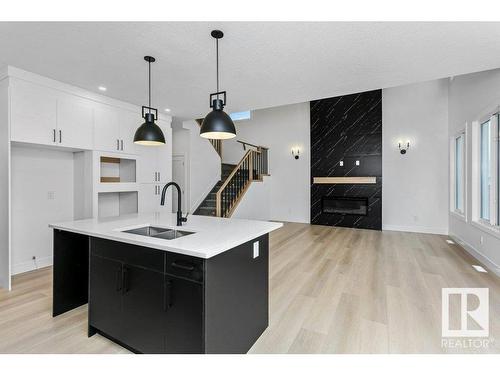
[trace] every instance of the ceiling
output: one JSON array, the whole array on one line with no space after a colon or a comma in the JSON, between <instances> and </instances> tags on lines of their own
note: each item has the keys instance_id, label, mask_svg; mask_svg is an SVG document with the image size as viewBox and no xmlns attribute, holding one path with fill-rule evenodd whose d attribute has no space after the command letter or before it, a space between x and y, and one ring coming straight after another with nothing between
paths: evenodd
<instances>
[{"instance_id":1,"label":"ceiling","mask_svg":"<svg viewBox=\"0 0 500 375\"><path fill-rule=\"evenodd\" d=\"M210 36L211 29L220 28L226 33L220 44L221 89L228 92L228 112L256 109L300 102L321 98L439 78L500 67L500 23L386 23L368 22L326 23L240 22L232 23L210 22L158 22L144 23L130 22L20 23L0 22L0 65L7 64L97 92L100 85L107 87L106 95L140 105L147 103L147 65L143 59L143 55L152 55L158 59L153 66L153 105L160 109L171 108L171 115L183 118L201 117L208 112L209 93L215 91L215 43Z\"/></svg>"}]
</instances>

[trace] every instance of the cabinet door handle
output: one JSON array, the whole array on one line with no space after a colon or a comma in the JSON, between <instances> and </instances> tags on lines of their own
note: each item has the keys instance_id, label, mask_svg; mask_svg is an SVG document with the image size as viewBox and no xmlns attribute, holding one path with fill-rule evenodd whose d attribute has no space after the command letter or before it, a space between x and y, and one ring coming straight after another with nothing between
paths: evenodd
<instances>
[{"instance_id":1,"label":"cabinet door handle","mask_svg":"<svg viewBox=\"0 0 500 375\"><path fill-rule=\"evenodd\" d=\"M173 305L173 292L172 294L173 286L173 282L172 280L168 280L166 284L165 293L166 291L164 305L164 309L165 311Z\"/></svg>"},{"instance_id":2,"label":"cabinet door handle","mask_svg":"<svg viewBox=\"0 0 500 375\"><path fill-rule=\"evenodd\" d=\"M121 149L123 152L123 140L119 141L121 142Z\"/></svg>"},{"instance_id":3,"label":"cabinet door handle","mask_svg":"<svg viewBox=\"0 0 500 375\"><path fill-rule=\"evenodd\" d=\"M122 282L123 282L121 277L122 275L122 271L121 266L116 272L116 290L117 292L122 290Z\"/></svg>"},{"instance_id":4,"label":"cabinet door handle","mask_svg":"<svg viewBox=\"0 0 500 375\"><path fill-rule=\"evenodd\" d=\"M116 144L117 142L116 149L119 150L119 139L116 139Z\"/></svg>"},{"instance_id":5,"label":"cabinet door handle","mask_svg":"<svg viewBox=\"0 0 500 375\"><path fill-rule=\"evenodd\" d=\"M59 130L59 143L62 143L62 130Z\"/></svg>"},{"instance_id":6,"label":"cabinet door handle","mask_svg":"<svg viewBox=\"0 0 500 375\"><path fill-rule=\"evenodd\" d=\"M175 268L187 271L192 271L196 268L191 264L185 264L187 265L177 263L176 261L175 261L171 263L171 265L174 269Z\"/></svg>"},{"instance_id":7,"label":"cabinet door handle","mask_svg":"<svg viewBox=\"0 0 500 375\"><path fill-rule=\"evenodd\" d=\"M158 181L161 181L161 176L159 171L158 174Z\"/></svg>"},{"instance_id":8,"label":"cabinet door handle","mask_svg":"<svg viewBox=\"0 0 500 375\"><path fill-rule=\"evenodd\" d=\"M53 141L55 144L56 140L56 129L53 129Z\"/></svg>"},{"instance_id":9,"label":"cabinet door handle","mask_svg":"<svg viewBox=\"0 0 500 375\"><path fill-rule=\"evenodd\" d=\"M129 272L128 267L124 266L123 265L122 280L122 294L125 294L129 289Z\"/></svg>"}]
</instances>

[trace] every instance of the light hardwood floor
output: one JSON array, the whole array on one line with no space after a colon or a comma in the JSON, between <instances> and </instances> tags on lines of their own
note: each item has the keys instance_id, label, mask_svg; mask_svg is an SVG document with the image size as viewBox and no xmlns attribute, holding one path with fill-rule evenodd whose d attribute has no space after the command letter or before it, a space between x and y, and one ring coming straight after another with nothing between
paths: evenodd
<instances>
[{"instance_id":1,"label":"light hardwood floor","mask_svg":"<svg viewBox=\"0 0 500 375\"><path fill-rule=\"evenodd\" d=\"M288 223L283 228L270 235L270 326L251 349L249 353L441 353L445 352L478 353L500 353L500 279L492 274L477 273L470 265L479 263L458 246L446 243L447 236L394 232L383 232ZM55 318L51 318L51 267L16 276L13 281L13 291L0 290L0 353L128 353L125 349L98 335L86 338L87 310L84 306ZM441 291L442 287L489 287L490 309L490 335L487 348L446 349L441 347Z\"/></svg>"}]
</instances>

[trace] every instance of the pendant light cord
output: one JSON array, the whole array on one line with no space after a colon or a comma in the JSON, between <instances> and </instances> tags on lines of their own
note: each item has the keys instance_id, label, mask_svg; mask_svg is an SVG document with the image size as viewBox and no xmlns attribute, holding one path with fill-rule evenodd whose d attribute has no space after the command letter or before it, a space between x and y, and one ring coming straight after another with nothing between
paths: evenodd
<instances>
[{"instance_id":1,"label":"pendant light cord","mask_svg":"<svg viewBox=\"0 0 500 375\"><path fill-rule=\"evenodd\" d=\"M149 85L148 83L149 91L149 102L148 104L149 108L148 110L150 114L151 112L151 61L149 61L148 64L148 73Z\"/></svg>"},{"instance_id":2,"label":"pendant light cord","mask_svg":"<svg viewBox=\"0 0 500 375\"><path fill-rule=\"evenodd\" d=\"M219 61L219 50L218 45L219 39L216 39L216 69L217 93L217 99L219 99Z\"/></svg>"}]
</instances>

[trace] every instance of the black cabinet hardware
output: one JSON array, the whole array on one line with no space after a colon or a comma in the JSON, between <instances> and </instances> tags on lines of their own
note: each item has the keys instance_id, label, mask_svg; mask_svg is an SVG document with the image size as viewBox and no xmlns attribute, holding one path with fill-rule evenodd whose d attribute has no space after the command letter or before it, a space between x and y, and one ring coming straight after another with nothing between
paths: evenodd
<instances>
[{"instance_id":1,"label":"black cabinet hardware","mask_svg":"<svg viewBox=\"0 0 500 375\"><path fill-rule=\"evenodd\" d=\"M123 152L123 140L120 141L121 145L121 149Z\"/></svg>"},{"instance_id":2,"label":"black cabinet hardware","mask_svg":"<svg viewBox=\"0 0 500 375\"><path fill-rule=\"evenodd\" d=\"M123 278L122 285L122 293L124 294L128 292L129 288L129 270L127 266L123 266L123 273L122 280Z\"/></svg>"},{"instance_id":3,"label":"black cabinet hardware","mask_svg":"<svg viewBox=\"0 0 500 375\"><path fill-rule=\"evenodd\" d=\"M116 270L116 291L118 292L122 290L122 282L123 284L122 272L123 272L121 268L120 268Z\"/></svg>"},{"instance_id":4,"label":"black cabinet hardware","mask_svg":"<svg viewBox=\"0 0 500 375\"><path fill-rule=\"evenodd\" d=\"M56 140L56 129L53 129L53 141L55 144Z\"/></svg>"},{"instance_id":5,"label":"black cabinet hardware","mask_svg":"<svg viewBox=\"0 0 500 375\"><path fill-rule=\"evenodd\" d=\"M119 139L115 140L117 141L117 144L116 149L119 150Z\"/></svg>"},{"instance_id":6,"label":"black cabinet hardware","mask_svg":"<svg viewBox=\"0 0 500 375\"><path fill-rule=\"evenodd\" d=\"M175 261L171 264L173 268L181 269L187 271L192 271L195 269L194 265L190 264L182 264Z\"/></svg>"},{"instance_id":7,"label":"black cabinet hardware","mask_svg":"<svg viewBox=\"0 0 500 375\"><path fill-rule=\"evenodd\" d=\"M169 309L168 308L172 307L173 302L172 301L173 297L172 292L173 286L173 282L172 280L168 280L166 284L166 289L165 306L165 310Z\"/></svg>"},{"instance_id":8,"label":"black cabinet hardware","mask_svg":"<svg viewBox=\"0 0 500 375\"><path fill-rule=\"evenodd\" d=\"M62 132L63 131L59 130L59 143L62 143Z\"/></svg>"}]
</instances>

